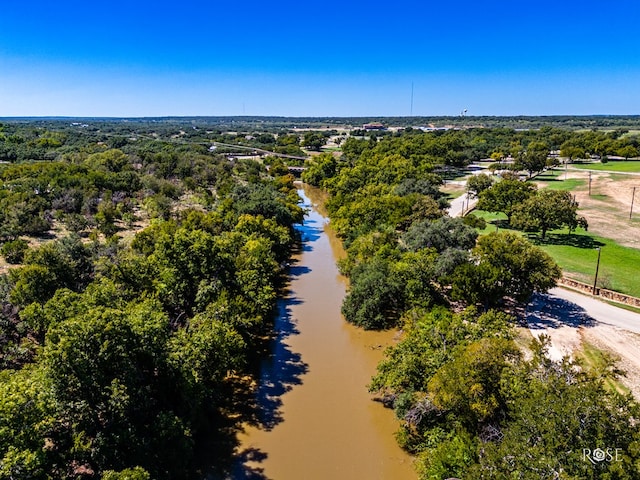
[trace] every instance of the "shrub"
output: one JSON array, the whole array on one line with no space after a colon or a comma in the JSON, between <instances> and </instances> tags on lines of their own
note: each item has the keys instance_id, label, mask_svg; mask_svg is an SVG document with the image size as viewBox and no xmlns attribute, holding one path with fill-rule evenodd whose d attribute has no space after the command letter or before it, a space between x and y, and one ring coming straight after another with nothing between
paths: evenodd
<instances>
[{"instance_id":1,"label":"shrub","mask_svg":"<svg viewBox=\"0 0 640 480\"><path fill-rule=\"evenodd\" d=\"M0 248L0 252L5 258L8 263L13 264L18 264L22 263L25 254L29 247L27 242L22 239L17 239L12 241L7 242Z\"/></svg>"}]
</instances>

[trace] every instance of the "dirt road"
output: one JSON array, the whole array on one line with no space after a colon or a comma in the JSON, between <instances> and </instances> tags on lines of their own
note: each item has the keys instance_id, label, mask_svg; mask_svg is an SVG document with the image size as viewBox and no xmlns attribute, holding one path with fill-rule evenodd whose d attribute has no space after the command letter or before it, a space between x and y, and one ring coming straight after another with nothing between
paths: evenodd
<instances>
[{"instance_id":1,"label":"dirt road","mask_svg":"<svg viewBox=\"0 0 640 480\"><path fill-rule=\"evenodd\" d=\"M545 295L536 295L527 310L527 320L531 333L537 337L544 333L552 339L548 355L557 361L564 356L572 357L582 346L583 342L587 342L613 355L618 361L618 365L627 375L620 381L633 392L636 398L640 398L640 315L608 304L589 296L561 288L555 288Z\"/></svg>"}]
</instances>

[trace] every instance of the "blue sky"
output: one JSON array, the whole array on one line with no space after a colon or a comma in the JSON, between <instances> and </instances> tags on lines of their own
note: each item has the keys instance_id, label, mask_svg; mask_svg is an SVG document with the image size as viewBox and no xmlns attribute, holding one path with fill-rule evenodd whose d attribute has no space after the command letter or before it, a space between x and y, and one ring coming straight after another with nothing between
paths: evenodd
<instances>
[{"instance_id":1,"label":"blue sky","mask_svg":"<svg viewBox=\"0 0 640 480\"><path fill-rule=\"evenodd\" d=\"M0 116L155 116L174 115L409 116L413 83L413 115L455 115L465 108L473 115L640 114L640 2L628 0L594 1L585 0L491 1L314 1L230 2L192 0L147 2L114 0L108 2L80 1L5 0L0 8Z\"/></svg>"}]
</instances>

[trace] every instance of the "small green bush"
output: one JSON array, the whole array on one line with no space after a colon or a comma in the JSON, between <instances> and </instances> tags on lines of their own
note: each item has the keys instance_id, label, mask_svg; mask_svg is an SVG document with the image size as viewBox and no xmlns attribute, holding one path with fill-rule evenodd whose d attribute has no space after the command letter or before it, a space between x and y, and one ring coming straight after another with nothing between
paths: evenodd
<instances>
[{"instance_id":1,"label":"small green bush","mask_svg":"<svg viewBox=\"0 0 640 480\"><path fill-rule=\"evenodd\" d=\"M18 264L22 263L25 254L29 247L27 242L22 239L18 239L4 243L0 249L0 253L4 256L7 262L11 264Z\"/></svg>"}]
</instances>

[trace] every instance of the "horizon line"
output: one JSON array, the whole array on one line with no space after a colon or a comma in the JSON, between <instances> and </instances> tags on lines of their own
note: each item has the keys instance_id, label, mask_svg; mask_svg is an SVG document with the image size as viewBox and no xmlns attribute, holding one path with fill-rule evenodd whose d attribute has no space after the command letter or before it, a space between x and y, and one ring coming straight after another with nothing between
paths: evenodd
<instances>
[{"instance_id":1,"label":"horizon line","mask_svg":"<svg viewBox=\"0 0 640 480\"><path fill-rule=\"evenodd\" d=\"M599 114L549 114L529 115L525 114L513 115L390 115L356 115L352 116L342 115L310 115L306 116L270 115L158 115L126 116L98 115L31 115L9 116L0 116L0 120L24 120L38 119L61 120L75 119L112 120L171 119L208 119L212 118L219 119L275 119L299 119L303 120L310 119L369 119L373 118L402 119L430 119L434 118L463 120L483 118L562 118L566 117L577 118L606 117L629 118L640 117L640 114L613 114L601 113Z\"/></svg>"}]
</instances>

